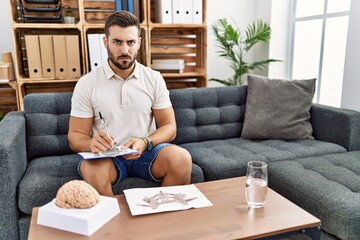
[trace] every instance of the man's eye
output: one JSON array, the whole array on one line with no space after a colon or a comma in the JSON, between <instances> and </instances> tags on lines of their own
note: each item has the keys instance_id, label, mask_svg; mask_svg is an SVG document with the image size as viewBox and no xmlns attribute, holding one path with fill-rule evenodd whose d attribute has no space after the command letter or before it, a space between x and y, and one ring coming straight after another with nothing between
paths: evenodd
<instances>
[{"instance_id":1,"label":"man's eye","mask_svg":"<svg viewBox=\"0 0 360 240\"><path fill-rule=\"evenodd\" d=\"M121 41L115 40L114 39L113 43L119 45L121 44Z\"/></svg>"},{"instance_id":2,"label":"man's eye","mask_svg":"<svg viewBox=\"0 0 360 240\"><path fill-rule=\"evenodd\" d=\"M129 41L128 44L130 46L134 45L135 43L135 41Z\"/></svg>"}]
</instances>

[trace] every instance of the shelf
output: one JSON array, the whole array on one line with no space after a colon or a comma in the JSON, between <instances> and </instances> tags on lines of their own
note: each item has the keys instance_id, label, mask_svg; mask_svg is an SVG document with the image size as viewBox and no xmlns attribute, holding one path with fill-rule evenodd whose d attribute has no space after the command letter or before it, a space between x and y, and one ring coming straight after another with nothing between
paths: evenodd
<instances>
[{"instance_id":1,"label":"shelf","mask_svg":"<svg viewBox=\"0 0 360 240\"><path fill-rule=\"evenodd\" d=\"M20 85L25 83L28 84L46 83L61 83L72 82L76 82L79 80L77 79L64 79L46 78L33 79L29 78L26 78L22 79L18 79L17 81Z\"/></svg>"},{"instance_id":2,"label":"shelf","mask_svg":"<svg viewBox=\"0 0 360 240\"><path fill-rule=\"evenodd\" d=\"M12 88L16 90L17 88L17 82L16 80L0 79L0 85L8 85L12 87Z\"/></svg>"},{"instance_id":3,"label":"shelf","mask_svg":"<svg viewBox=\"0 0 360 240\"><path fill-rule=\"evenodd\" d=\"M0 79L0 113L3 115L11 111L15 111L19 109L20 107L18 99L17 80Z\"/></svg>"},{"instance_id":4,"label":"shelf","mask_svg":"<svg viewBox=\"0 0 360 240\"><path fill-rule=\"evenodd\" d=\"M150 23L147 25L151 28L177 28L181 29L186 28L196 29L201 28L206 29L207 27L207 25L205 24L168 24L154 23Z\"/></svg>"},{"instance_id":5,"label":"shelf","mask_svg":"<svg viewBox=\"0 0 360 240\"><path fill-rule=\"evenodd\" d=\"M82 26L83 25L79 22L75 24L56 23L13 23L12 26L13 29L20 29L18 28L25 29L41 29L45 28L52 29L77 29L81 30Z\"/></svg>"},{"instance_id":6,"label":"shelf","mask_svg":"<svg viewBox=\"0 0 360 240\"><path fill-rule=\"evenodd\" d=\"M104 29L105 20L107 16L115 11L115 1L91 0L62 0L62 16L71 11L75 18L75 24L53 23L34 23L19 21L20 12L18 8L19 0L10 0L10 14L13 37L17 84L12 86L16 88L18 93L19 109L23 109L22 99L26 94L31 92L52 91L61 91L71 89L79 79L61 78L29 78L25 39L25 35L79 35L79 42L81 66L81 76L90 71L89 54L87 39L87 34L98 33L103 33ZM206 0L202 0L203 7L202 20L202 24L163 24L154 22L154 0L139 0L140 10L138 16L140 23L142 41L137 60L146 66L151 67L151 63L152 59L183 59L185 63L184 73L161 73L169 88L200 87L207 87L206 62L207 40L206 9Z\"/></svg>"},{"instance_id":7,"label":"shelf","mask_svg":"<svg viewBox=\"0 0 360 240\"><path fill-rule=\"evenodd\" d=\"M165 78L193 78L201 76L204 76L204 73L200 72L185 72L183 73L161 73L161 75Z\"/></svg>"},{"instance_id":8,"label":"shelf","mask_svg":"<svg viewBox=\"0 0 360 240\"><path fill-rule=\"evenodd\" d=\"M51 92L70 91L73 89L78 79L48 79L43 78L39 79L18 79L17 82L18 105L19 112L24 110L23 100L26 94L31 93L29 92L31 91L27 90L27 86L36 85L38 85L38 89L30 92ZM66 84L70 84L71 85L66 85ZM66 86L63 85L65 84Z\"/></svg>"}]
</instances>

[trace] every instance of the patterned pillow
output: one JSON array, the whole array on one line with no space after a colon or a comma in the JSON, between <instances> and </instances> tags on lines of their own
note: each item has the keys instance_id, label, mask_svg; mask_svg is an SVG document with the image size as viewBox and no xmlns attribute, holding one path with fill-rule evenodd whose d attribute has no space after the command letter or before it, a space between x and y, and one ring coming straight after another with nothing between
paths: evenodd
<instances>
[{"instance_id":1,"label":"patterned pillow","mask_svg":"<svg viewBox=\"0 0 360 240\"><path fill-rule=\"evenodd\" d=\"M253 75L248 75L248 89L244 123L241 135L241 138L256 139L281 139L286 140L313 139L312 135L313 131L310 121L310 110L315 90L315 85L316 79L300 80L287 80L269 79L264 77Z\"/></svg>"}]
</instances>

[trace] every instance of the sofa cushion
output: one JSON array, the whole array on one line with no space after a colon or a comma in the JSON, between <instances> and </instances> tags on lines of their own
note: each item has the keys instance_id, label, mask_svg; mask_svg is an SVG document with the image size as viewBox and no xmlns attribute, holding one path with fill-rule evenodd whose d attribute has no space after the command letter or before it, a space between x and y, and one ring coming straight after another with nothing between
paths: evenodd
<instances>
[{"instance_id":1,"label":"sofa cushion","mask_svg":"<svg viewBox=\"0 0 360 240\"><path fill-rule=\"evenodd\" d=\"M56 197L57 190L68 181L76 179L81 179L77 171L77 167L80 159L79 155L75 154L69 155L55 156L36 158L29 163L25 174L19 185L19 207L22 212L28 214L32 214L32 208L41 206L49 202ZM152 181L138 178L127 178L113 189L115 194L122 194L124 189L139 187L153 187L160 186L160 184ZM192 183L203 182L204 178L201 168L193 163L192 170L191 181Z\"/></svg>"},{"instance_id":2,"label":"sofa cushion","mask_svg":"<svg viewBox=\"0 0 360 240\"><path fill-rule=\"evenodd\" d=\"M331 234L336 236L341 239L359 239L360 231L360 151L305 158L292 161L281 161L268 164L269 178L269 186L273 189L298 205L320 219L321 219L322 229Z\"/></svg>"},{"instance_id":3,"label":"sofa cushion","mask_svg":"<svg viewBox=\"0 0 360 240\"><path fill-rule=\"evenodd\" d=\"M79 162L80 158L76 153L71 155L64 155L44 157L34 159L29 163L24 176L19 185L19 209L24 213L31 214L32 208L42 206L55 198L57 191L63 184L71 180L80 179L80 177L77 171L77 166Z\"/></svg>"},{"instance_id":4,"label":"sofa cushion","mask_svg":"<svg viewBox=\"0 0 360 240\"><path fill-rule=\"evenodd\" d=\"M234 87L205 88L189 89L176 89L170 91L170 96L175 112L177 127L177 136L173 142L177 144L189 142L195 142L207 140L232 138L240 136L242 126L244 117L246 97L246 86L238 86Z\"/></svg>"},{"instance_id":5,"label":"sofa cushion","mask_svg":"<svg viewBox=\"0 0 360 240\"><path fill-rule=\"evenodd\" d=\"M202 142L181 144L181 146L188 150L192 156L193 162L201 167L204 174L205 181L242 176L246 175L246 165L248 161L255 160L262 160L268 162L287 160L310 156L323 155L330 153L337 153L347 151L342 146L331 143L308 139L304 140L289 141L279 140L250 140L238 138L231 138L233 139L204 141Z\"/></svg>"},{"instance_id":6,"label":"sofa cushion","mask_svg":"<svg viewBox=\"0 0 360 240\"><path fill-rule=\"evenodd\" d=\"M241 135L242 138L255 139L275 139L292 140L313 138L312 133L313 130L310 121L310 109L312 105L312 101L315 90L315 79L303 80L284 80L270 79L263 77L252 75L248 75L248 92L245 113L244 125Z\"/></svg>"},{"instance_id":7,"label":"sofa cushion","mask_svg":"<svg viewBox=\"0 0 360 240\"><path fill-rule=\"evenodd\" d=\"M70 148L67 137L69 122L69 115L71 107L71 101L72 93L52 93L30 94L26 95L24 99L24 109L26 120L27 142L27 153L30 160L37 157L61 155L73 153Z\"/></svg>"}]
</instances>

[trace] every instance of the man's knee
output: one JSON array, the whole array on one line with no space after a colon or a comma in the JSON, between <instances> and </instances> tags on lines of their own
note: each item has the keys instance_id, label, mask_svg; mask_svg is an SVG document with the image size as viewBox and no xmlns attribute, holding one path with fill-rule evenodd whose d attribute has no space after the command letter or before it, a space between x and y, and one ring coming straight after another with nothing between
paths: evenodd
<instances>
[{"instance_id":1,"label":"man's knee","mask_svg":"<svg viewBox=\"0 0 360 240\"><path fill-rule=\"evenodd\" d=\"M83 161L80 167L81 174L82 174L85 180L88 179L94 179L92 180L99 179L106 179L110 178L110 175L114 167L113 163L111 159L100 159L102 160L87 161Z\"/></svg>"},{"instance_id":2,"label":"man's knee","mask_svg":"<svg viewBox=\"0 0 360 240\"><path fill-rule=\"evenodd\" d=\"M192 158L189 152L186 150L182 148L178 147L177 151L174 151L172 155L169 159L170 171L174 172L178 172L179 175L187 176L191 174L192 166Z\"/></svg>"},{"instance_id":3,"label":"man's knee","mask_svg":"<svg viewBox=\"0 0 360 240\"><path fill-rule=\"evenodd\" d=\"M175 174L180 176L183 175L187 175L191 174L192 164L192 159L190 153L186 150L178 146L173 145L165 148L160 152L152 167L152 171L157 177L161 178L168 174Z\"/></svg>"}]
</instances>

